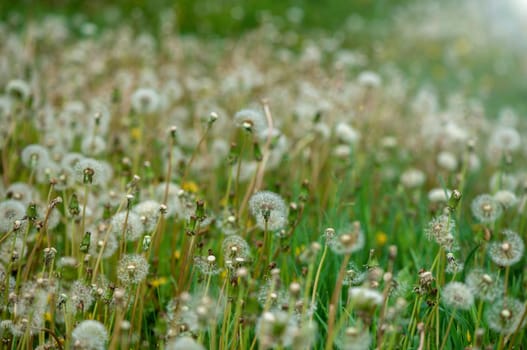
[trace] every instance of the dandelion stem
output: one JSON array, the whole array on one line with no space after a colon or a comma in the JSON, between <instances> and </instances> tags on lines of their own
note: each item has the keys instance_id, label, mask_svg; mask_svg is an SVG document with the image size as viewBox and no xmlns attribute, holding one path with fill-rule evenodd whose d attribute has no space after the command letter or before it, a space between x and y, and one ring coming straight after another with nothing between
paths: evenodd
<instances>
[{"instance_id":1,"label":"dandelion stem","mask_svg":"<svg viewBox=\"0 0 527 350\"><path fill-rule=\"evenodd\" d=\"M440 350L443 350L448 340L449 333L454 320L456 311L454 310L453 310L447 326L447 328L443 336L443 341L441 345Z\"/></svg>"},{"instance_id":2,"label":"dandelion stem","mask_svg":"<svg viewBox=\"0 0 527 350\"><path fill-rule=\"evenodd\" d=\"M326 343L326 350L329 350L331 345L330 340L333 336L336 313L337 304L340 298L341 294L342 282L344 278L348 262L351 256L351 253L347 253L344 257L343 261L342 261L339 273L337 279L333 294L331 299L329 307L328 324L328 340Z\"/></svg>"}]
</instances>

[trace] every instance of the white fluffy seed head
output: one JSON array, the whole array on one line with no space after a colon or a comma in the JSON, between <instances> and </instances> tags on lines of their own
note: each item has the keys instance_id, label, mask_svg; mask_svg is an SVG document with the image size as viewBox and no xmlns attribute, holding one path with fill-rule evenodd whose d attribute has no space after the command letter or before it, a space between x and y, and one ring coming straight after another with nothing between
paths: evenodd
<instances>
[{"instance_id":1,"label":"white fluffy seed head","mask_svg":"<svg viewBox=\"0 0 527 350\"><path fill-rule=\"evenodd\" d=\"M257 225L263 230L276 231L282 228L287 224L288 208L281 196L273 192L267 191L261 191L252 195L249 201L249 207L253 216L256 220Z\"/></svg>"},{"instance_id":2,"label":"white fluffy seed head","mask_svg":"<svg viewBox=\"0 0 527 350\"><path fill-rule=\"evenodd\" d=\"M468 286L463 283L459 282L451 282L444 286L441 294L442 298L442 302L447 306L456 309L469 310L474 302L474 296L471 290Z\"/></svg>"},{"instance_id":3,"label":"white fluffy seed head","mask_svg":"<svg viewBox=\"0 0 527 350\"><path fill-rule=\"evenodd\" d=\"M97 321L93 320L85 320L78 324L75 328L72 333L72 339L73 349L86 350L102 350L106 349L106 344L108 340L108 333L106 329L103 324Z\"/></svg>"}]
</instances>

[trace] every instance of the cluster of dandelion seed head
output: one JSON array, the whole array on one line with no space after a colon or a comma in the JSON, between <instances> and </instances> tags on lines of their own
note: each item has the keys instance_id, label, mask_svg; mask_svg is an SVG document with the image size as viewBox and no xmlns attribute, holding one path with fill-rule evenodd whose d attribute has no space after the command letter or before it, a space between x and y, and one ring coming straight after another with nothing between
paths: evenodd
<instances>
[{"instance_id":1,"label":"cluster of dandelion seed head","mask_svg":"<svg viewBox=\"0 0 527 350\"><path fill-rule=\"evenodd\" d=\"M455 309L468 310L471 308L474 302L474 295L472 291L466 284L459 282L448 282L441 290L441 299L443 303L447 306Z\"/></svg>"},{"instance_id":2,"label":"cluster of dandelion seed head","mask_svg":"<svg viewBox=\"0 0 527 350\"><path fill-rule=\"evenodd\" d=\"M117 276L120 282L124 285L137 284L143 281L146 277L148 273L149 268L149 264L147 260L142 255L136 254L131 254L127 255L124 255L119 262L117 268Z\"/></svg>"},{"instance_id":3,"label":"cluster of dandelion seed head","mask_svg":"<svg viewBox=\"0 0 527 350\"><path fill-rule=\"evenodd\" d=\"M108 340L108 332L103 324L95 320L86 320L79 323L74 329L71 334L72 338L72 349L85 350L102 350L106 349L106 344Z\"/></svg>"},{"instance_id":4,"label":"cluster of dandelion seed head","mask_svg":"<svg viewBox=\"0 0 527 350\"><path fill-rule=\"evenodd\" d=\"M251 213L256 220L257 225L263 230L276 231L286 226L288 217L288 207L280 195L270 191L261 191L253 194L249 201L249 206Z\"/></svg>"},{"instance_id":5,"label":"cluster of dandelion seed head","mask_svg":"<svg viewBox=\"0 0 527 350\"><path fill-rule=\"evenodd\" d=\"M525 246L523 241L519 234L511 230L505 230L500 233L504 238L500 241L494 241L488 244L488 254L493 262L500 266L510 266L515 264L521 260L524 254Z\"/></svg>"},{"instance_id":6,"label":"cluster of dandelion seed head","mask_svg":"<svg viewBox=\"0 0 527 350\"><path fill-rule=\"evenodd\" d=\"M492 223L502 216L503 210L501 203L497 201L494 197L488 194L482 194L473 199L471 205L471 209L473 214L476 219L483 223Z\"/></svg>"}]
</instances>

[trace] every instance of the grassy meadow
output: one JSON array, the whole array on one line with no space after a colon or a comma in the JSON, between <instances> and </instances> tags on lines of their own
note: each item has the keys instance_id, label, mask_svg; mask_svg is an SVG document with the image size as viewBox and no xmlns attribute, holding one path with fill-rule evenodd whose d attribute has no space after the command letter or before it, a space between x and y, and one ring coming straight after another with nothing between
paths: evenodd
<instances>
[{"instance_id":1,"label":"grassy meadow","mask_svg":"<svg viewBox=\"0 0 527 350\"><path fill-rule=\"evenodd\" d=\"M446 1L440 5L432 1L285 1L117 1L113 4L59 0L0 4L0 348L52 350L147 349L185 350L270 349L437 349L523 349L527 343L527 267L524 255L527 229L527 49L523 39L527 13L520 1Z\"/></svg>"}]
</instances>

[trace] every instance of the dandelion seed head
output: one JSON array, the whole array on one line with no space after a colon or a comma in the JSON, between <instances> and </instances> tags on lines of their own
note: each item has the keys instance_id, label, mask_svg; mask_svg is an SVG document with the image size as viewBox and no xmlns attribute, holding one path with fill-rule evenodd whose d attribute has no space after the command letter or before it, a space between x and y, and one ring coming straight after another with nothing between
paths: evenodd
<instances>
[{"instance_id":1,"label":"dandelion seed head","mask_svg":"<svg viewBox=\"0 0 527 350\"><path fill-rule=\"evenodd\" d=\"M21 202L24 206L28 206L30 203L34 203L39 202L39 198L38 194L32 187L25 183L21 182L17 182L11 184L6 190L6 194L7 198Z\"/></svg>"},{"instance_id":2,"label":"dandelion seed head","mask_svg":"<svg viewBox=\"0 0 527 350\"><path fill-rule=\"evenodd\" d=\"M131 103L132 107L136 113L143 114L151 114L157 112L161 106L161 102L159 94L153 89L149 88L141 88L136 90L133 94L131 98Z\"/></svg>"},{"instance_id":3,"label":"dandelion seed head","mask_svg":"<svg viewBox=\"0 0 527 350\"><path fill-rule=\"evenodd\" d=\"M72 339L73 349L84 350L102 350L106 349L106 344L108 340L108 332L102 323L94 320L84 320L78 324L72 332Z\"/></svg>"},{"instance_id":4,"label":"dandelion seed head","mask_svg":"<svg viewBox=\"0 0 527 350\"><path fill-rule=\"evenodd\" d=\"M244 109L239 111L234 115L234 119L236 126L240 127L258 136L265 136L265 132L267 131L267 123L265 117L262 112L254 109Z\"/></svg>"},{"instance_id":5,"label":"dandelion seed head","mask_svg":"<svg viewBox=\"0 0 527 350\"><path fill-rule=\"evenodd\" d=\"M195 340L189 336L183 336L171 340L167 342L165 349L168 350L205 350L205 347L200 344Z\"/></svg>"},{"instance_id":6,"label":"dandelion seed head","mask_svg":"<svg viewBox=\"0 0 527 350\"><path fill-rule=\"evenodd\" d=\"M361 329L357 327L348 327L342 329L339 334L335 340L335 343L338 348L342 350L369 350L372 342L372 337L369 331L365 329Z\"/></svg>"},{"instance_id":7,"label":"dandelion seed head","mask_svg":"<svg viewBox=\"0 0 527 350\"><path fill-rule=\"evenodd\" d=\"M6 91L8 96L14 99L22 101L28 101L31 95L31 89L29 85L26 81L19 79L15 79L9 81L6 86Z\"/></svg>"},{"instance_id":8,"label":"dandelion seed head","mask_svg":"<svg viewBox=\"0 0 527 350\"><path fill-rule=\"evenodd\" d=\"M161 214L160 209L160 205L157 201L151 200L147 200L137 204L133 209L133 210L139 217L143 226L143 233L152 233L155 229L159 220Z\"/></svg>"},{"instance_id":9,"label":"dandelion seed head","mask_svg":"<svg viewBox=\"0 0 527 350\"><path fill-rule=\"evenodd\" d=\"M500 233L503 237L503 241L496 241L489 243L488 248L488 253L493 262L500 266L510 266L515 264L521 260L523 256L525 248L524 242L520 236L515 232L511 230L505 230Z\"/></svg>"},{"instance_id":10,"label":"dandelion seed head","mask_svg":"<svg viewBox=\"0 0 527 350\"><path fill-rule=\"evenodd\" d=\"M89 135L84 137L81 144L81 149L83 153L88 156L94 156L99 155L106 150L106 142L101 136L97 135Z\"/></svg>"},{"instance_id":11,"label":"dandelion seed head","mask_svg":"<svg viewBox=\"0 0 527 350\"><path fill-rule=\"evenodd\" d=\"M21 154L21 159L23 164L30 169L34 169L48 162L50 159L49 151L44 147L40 145L36 144L32 144L25 147Z\"/></svg>"},{"instance_id":12,"label":"dandelion seed head","mask_svg":"<svg viewBox=\"0 0 527 350\"><path fill-rule=\"evenodd\" d=\"M334 253L339 254L348 254L359 251L364 248L365 242L365 236L360 224L357 220L350 225L339 231L335 237L328 241L330 247Z\"/></svg>"},{"instance_id":13,"label":"dandelion seed head","mask_svg":"<svg viewBox=\"0 0 527 350\"><path fill-rule=\"evenodd\" d=\"M491 223L498 219L502 215L503 209L500 203L492 196L488 194L483 194L478 196L472 201L471 205L471 209L473 214L476 219L483 223Z\"/></svg>"},{"instance_id":14,"label":"dandelion seed head","mask_svg":"<svg viewBox=\"0 0 527 350\"><path fill-rule=\"evenodd\" d=\"M474 302L474 296L471 290L468 286L463 283L459 282L450 282L444 286L441 292L442 302L447 306L455 309L468 310L471 308Z\"/></svg>"},{"instance_id":15,"label":"dandelion seed head","mask_svg":"<svg viewBox=\"0 0 527 350\"><path fill-rule=\"evenodd\" d=\"M8 232L13 229L16 220L22 220L25 216L26 212L26 208L21 202L14 200L8 200L0 202L0 232L4 233Z\"/></svg>"},{"instance_id":16,"label":"dandelion seed head","mask_svg":"<svg viewBox=\"0 0 527 350\"><path fill-rule=\"evenodd\" d=\"M401 183L404 187L409 188L415 188L419 187L423 185L426 179L426 175L420 170L412 168L411 168L402 173L402 174L400 178Z\"/></svg>"},{"instance_id":17,"label":"dandelion seed head","mask_svg":"<svg viewBox=\"0 0 527 350\"><path fill-rule=\"evenodd\" d=\"M454 218L447 214L443 214L434 218L430 221L425 229L425 234L428 239L436 241L439 245L443 246L446 250L450 251L454 250L455 246L454 231L455 233L455 222Z\"/></svg>"},{"instance_id":18,"label":"dandelion seed head","mask_svg":"<svg viewBox=\"0 0 527 350\"><path fill-rule=\"evenodd\" d=\"M458 165L458 161L455 155L449 152L443 151L438 154L437 159L437 164L442 168L448 171L454 171L457 169Z\"/></svg>"},{"instance_id":19,"label":"dandelion seed head","mask_svg":"<svg viewBox=\"0 0 527 350\"><path fill-rule=\"evenodd\" d=\"M465 282L475 296L476 297L486 301L492 301L496 299L500 294L503 290L503 283L498 277L491 273L487 272L482 269L477 268L472 270L467 274Z\"/></svg>"},{"instance_id":20,"label":"dandelion seed head","mask_svg":"<svg viewBox=\"0 0 527 350\"><path fill-rule=\"evenodd\" d=\"M77 182L82 184L95 186L98 185L103 185L107 180L109 175L106 171L102 163L94 159L90 158L84 158L76 163L74 171Z\"/></svg>"},{"instance_id":21,"label":"dandelion seed head","mask_svg":"<svg viewBox=\"0 0 527 350\"><path fill-rule=\"evenodd\" d=\"M287 223L288 211L288 207L280 195L269 191L260 191L252 195L249 201L249 207L253 216L256 220L257 225L263 230L276 231L284 227Z\"/></svg>"},{"instance_id":22,"label":"dandelion seed head","mask_svg":"<svg viewBox=\"0 0 527 350\"><path fill-rule=\"evenodd\" d=\"M506 190L499 190L501 191L496 192L493 197L498 202L506 209L513 207L518 203L518 199L514 193L510 191Z\"/></svg>"},{"instance_id":23,"label":"dandelion seed head","mask_svg":"<svg viewBox=\"0 0 527 350\"><path fill-rule=\"evenodd\" d=\"M521 318L524 311L524 304L520 301L514 298L506 297L505 298L496 300L491 304L488 307L485 312L485 318L490 329L494 330L495 332L506 335L513 333L520 324ZM521 325L524 326L525 323Z\"/></svg>"},{"instance_id":24,"label":"dandelion seed head","mask_svg":"<svg viewBox=\"0 0 527 350\"><path fill-rule=\"evenodd\" d=\"M123 211L118 213L113 216L110 223L112 232L117 238L121 239L124 233L125 240L134 242L138 240L142 235L144 231L144 226L139 215L134 212L127 212Z\"/></svg>"},{"instance_id":25,"label":"dandelion seed head","mask_svg":"<svg viewBox=\"0 0 527 350\"><path fill-rule=\"evenodd\" d=\"M350 300L357 309L364 310L372 310L381 305L384 299L382 294L379 292L377 290L365 287L353 287L348 290L348 295Z\"/></svg>"},{"instance_id":26,"label":"dandelion seed head","mask_svg":"<svg viewBox=\"0 0 527 350\"><path fill-rule=\"evenodd\" d=\"M278 346L287 347L292 344L294 336L298 330L298 326L295 320L287 313L279 310L265 311L258 319L256 327L256 335L262 348L267 349L273 348Z\"/></svg>"},{"instance_id":27,"label":"dandelion seed head","mask_svg":"<svg viewBox=\"0 0 527 350\"><path fill-rule=\"evenodd\" d=\"M519 133L515 128L509 127L501 127L494 130L489 142L489 148L497 150L500 152L513 152L519 149L521 145L521 137Z\"/></svg>"},{"instance_id":28,"label":"dandelion seed head","mask_svg":"<svg viewBox=\"0 0 527 350\"><path fill-rule=\"evenodd\" d=\"M146 277L149 269L149 265L146 259L142 255L134 254L130 254L122 257L118 264L117 271L117 276L120 282L124 285L137 284L143 281Z\"/></svg>"}]
</instances>

